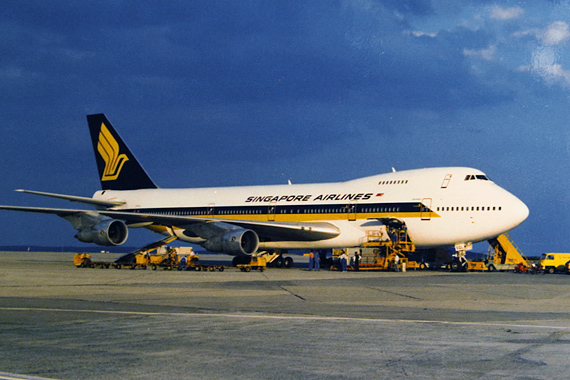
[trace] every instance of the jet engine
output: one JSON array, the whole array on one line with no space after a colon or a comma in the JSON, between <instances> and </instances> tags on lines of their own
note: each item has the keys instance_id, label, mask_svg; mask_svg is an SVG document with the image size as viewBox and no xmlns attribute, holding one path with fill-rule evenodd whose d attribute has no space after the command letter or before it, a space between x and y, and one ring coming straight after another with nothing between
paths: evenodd
<instances>
[{"instance_id":1,"label":"jet engine","mask_svg":"<svg viewBox=\"0 0 570 380\"><path fill-rule=\"evenodd\" d=\"M128 228L124 222L117 220L110 219L108 220L103 220L90 227L79 230L75 237L82 242L89 243L94 243L103 246L116 246L121 245L128 239Z\"/></svg>"},{"instance_id":2,"label":"jet engine","mask_svg":"<svg viewBox=\"0 0 570 380\"><path fill-rule=\"evenodd\" d=\"M214 252L221 252L232 255L250 255L256 252L259 246L259 238L255 231L243 229L235 229L227 232L221 235L212 238L206 241L203 245L207 250Z\"/></svg>"}]
</instances>

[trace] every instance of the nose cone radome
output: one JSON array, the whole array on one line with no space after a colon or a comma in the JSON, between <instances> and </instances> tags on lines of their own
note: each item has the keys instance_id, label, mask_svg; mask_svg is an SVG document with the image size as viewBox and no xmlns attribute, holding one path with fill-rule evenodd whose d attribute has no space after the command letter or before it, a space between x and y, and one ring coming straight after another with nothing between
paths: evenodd
<instances>
[{"instance_id":1,"label":"nose cone radome","mask_svg":"<svg viewBox=\"0 0 570 380\"><path fill-rule=\"evenodd\" d=\"M526 204L512 194L512 201L511 201L508 209L510 222L512 223L511 229L516 227L528 218L529 214L529 209Z\"/></svg>"}]
</instances>

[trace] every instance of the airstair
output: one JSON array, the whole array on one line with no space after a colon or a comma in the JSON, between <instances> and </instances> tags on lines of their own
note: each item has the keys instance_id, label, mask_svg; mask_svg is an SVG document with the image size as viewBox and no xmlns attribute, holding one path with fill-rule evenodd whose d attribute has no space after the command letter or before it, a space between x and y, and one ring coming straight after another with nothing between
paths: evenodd
<instances>
[{"instance_id":1,"label":"airstair","mask_svg":"<svg viewBox=\"0 0 570 380\"><path fill-rule=\"evenodd\" d=\"M523 263L528 266L530 263L528 259L508 234L503 234L495 238L488 240L489 244L489 252L488 250L489 260L488 268L490 271L497 270L514 270L515 265Z\"/></svg>"}]
</instances>

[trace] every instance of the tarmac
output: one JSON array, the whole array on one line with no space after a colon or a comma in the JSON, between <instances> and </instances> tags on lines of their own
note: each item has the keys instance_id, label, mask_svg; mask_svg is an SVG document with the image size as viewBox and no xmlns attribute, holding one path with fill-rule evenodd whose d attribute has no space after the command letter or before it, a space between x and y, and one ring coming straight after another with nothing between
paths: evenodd
<instances>
[{"instance_id":1,"label":"tarmac","mask_svg":"<svg viewBox=\"0 0 570 380\"><path fill-rule=\"evenodd\" d=\"M451 273L442 271L360 272L306 271L306 257L296 256L297 265L290 269L269 268L262 272L243 273L233 267L221 272L74 268L73 253L0 252L0 379L377 379L567 379L570 368L570 275L538 275L492 272ZM201 261L229 265L230 257L221 255L201 256ZM116 255L100 254L93 259L113 261Z\"/></svg>"}]
</instances>

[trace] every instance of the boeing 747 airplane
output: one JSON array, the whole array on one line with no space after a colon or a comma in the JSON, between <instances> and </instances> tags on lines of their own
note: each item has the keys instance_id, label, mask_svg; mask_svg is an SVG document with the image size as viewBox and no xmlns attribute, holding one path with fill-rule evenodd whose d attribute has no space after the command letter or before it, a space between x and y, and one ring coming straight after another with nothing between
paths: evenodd
<instances>
[{"instance_id":1,"label":"boeing 747 airplane","mask_svg":"<svg viewBox=\"0 0 570 380\"><path fill-rule=\"evenodd\" d=\"M469 244L490 239L509 231L523 222L529 214L527 206L516 197L493 182L481 170L465 167L441 167L390 172L344 182L311 184L175 189L159 188L151 179L103 114L87 115L102 188L90 198L26 190L18 191L91 205L94 209L52 208L12 206L0 206L0 209L55 214L69 221L77 231L76 238L83 242L107 246L119 246L127 240L129 228L142 227L187 242L201 245L210 251L246 257L260 250L305 249L323 249L360 246L369 233L396 222L407 227L409 236L417 248L448 246L463 247Z\"/></svg>"}]
</instances>

